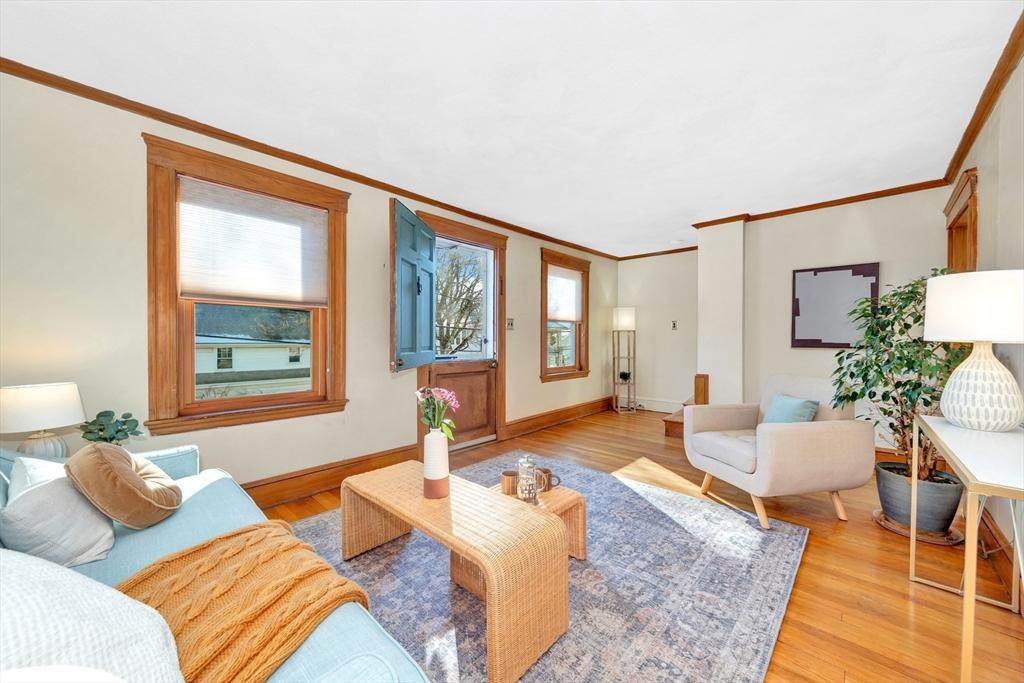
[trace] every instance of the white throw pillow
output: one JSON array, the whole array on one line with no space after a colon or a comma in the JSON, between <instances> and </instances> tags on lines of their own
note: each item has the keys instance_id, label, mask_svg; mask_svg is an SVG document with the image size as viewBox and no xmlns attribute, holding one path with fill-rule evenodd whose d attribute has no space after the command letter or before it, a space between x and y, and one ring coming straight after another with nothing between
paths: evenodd
<instances>
[{"instance_id":1,"label":"white throw pillow","mask_svg":"<svg viewBox=\"0 0 1024 683\"><path fill-rule=\"evenodd\" d=\"M175 641L165 621L158 612L106 585L48 561L10 550L0 550L0 583L3 587L3 607L0 611L0 671L42 666L63 666L84 667L109 673L125 681L140 682L179 682L183 680L178 664Z\"/></svg>"},{"instance_id":2,"label":"white throw pillow","mask_svg":"<svg viewBox=\"0 0 1024 683\"><path fill-rule=\"evenodd\" d=\"M113 526L111 520L91 504L68 480L60 463L30 458L17 458L12 468L7 503L0 511L0 540L4 547L23 552L66 566L73 566L106 558L114 543Z\"/></svg>"}]
</instances>

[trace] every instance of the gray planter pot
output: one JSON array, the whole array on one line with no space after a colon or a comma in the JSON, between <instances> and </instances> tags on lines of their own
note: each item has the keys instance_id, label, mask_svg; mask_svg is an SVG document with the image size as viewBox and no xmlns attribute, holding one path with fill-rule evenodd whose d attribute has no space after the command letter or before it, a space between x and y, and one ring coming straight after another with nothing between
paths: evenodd
<instances>
[{"instance_id":1,"label":"gray planter pot","mask_svg":"<svg viewBox=\"0 0 1024 683\"><path fill-rule=\"evenodd\" d=\"M918 507L917 524L919 530L941 534L946 533L955 516L964 488L959 479L954 475L937 471L935 477L943 482L918 481ZM905 464L898 462L879 462L875 467L877 488L883 511L890 520L906 526L910 526L911 489L909 480L905 475Z\"/></svg>"}]
</instances>

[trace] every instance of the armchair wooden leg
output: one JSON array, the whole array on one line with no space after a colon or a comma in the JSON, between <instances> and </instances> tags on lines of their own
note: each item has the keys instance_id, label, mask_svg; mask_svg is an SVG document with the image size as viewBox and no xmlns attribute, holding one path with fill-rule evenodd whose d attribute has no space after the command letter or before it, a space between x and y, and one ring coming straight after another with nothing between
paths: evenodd
<instances>
[{"instance_id":1,"label":"armchair wooden leg","mask_svg":"<svg viewBox=\"0 0 1024 683\"><path fill-rule=\"evenodd\" d=\"M751 497L760 525L764 529L770 529L770 525L764 506L763 501L757 496L751 494Z\"/></svg>"},{"instance_id":2,"label":"armchair wooden leg","mask_svg":"<svg viewBox=\"0 0 1024 683\"><path fill-rule=\"evenodd\" d=\"M702 495L706 495L710 488L713 481L713 477L709 474L705 474L702 484L700 488L700 492Z\"/></svg>"},{"instance_id":3,"label":"armchair wooden leg","mask_svg":"<svg viewBox=\"0 0 1024 683\"><path fill-rule=\"evenodd\" d=\"M847 515L838 491L831 491L830 494L837 518L843 521L847 521Z\"/></svg>"}]
</instances>

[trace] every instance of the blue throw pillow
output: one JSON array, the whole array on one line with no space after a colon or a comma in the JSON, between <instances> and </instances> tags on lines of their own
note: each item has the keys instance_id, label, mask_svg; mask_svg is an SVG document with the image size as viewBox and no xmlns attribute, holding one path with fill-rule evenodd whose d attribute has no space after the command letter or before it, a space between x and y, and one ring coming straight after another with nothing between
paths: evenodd
<instances>
[{"instance_id":1,"label":"blue throw pillow","mask_svg":"<svg viewBox=\"0 0 1024 683\"><path fill-rule=\"evenodd\" d=\"M775 393L764 416L763 423L784 423L807 422L812 421L819 405L817 401L802 399Z\"/></svg>"}]
</instances>

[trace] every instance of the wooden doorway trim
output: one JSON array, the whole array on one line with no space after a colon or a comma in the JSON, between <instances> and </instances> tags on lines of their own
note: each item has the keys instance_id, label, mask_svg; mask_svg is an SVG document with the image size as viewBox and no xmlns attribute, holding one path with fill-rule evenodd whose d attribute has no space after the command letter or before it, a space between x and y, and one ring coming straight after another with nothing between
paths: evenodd
<instances>
[{"instance_id":1,"label":"wooden doorway trim","mask_svg":"<svg viewBox=\"0 0 1024 683\"><path fill-rule=\"evenodd\" d=\"M950 269L960 272L974 271L977 267L977 234L978 212L977 185L977 168L969 168L962 173L944 209L947 233L947 265Z\"/></svg>"},{"instance_id":2,"label":"wooden doorway trim","mask_svg":"<svg viewBox=\"0 0 1024 683\"><path fill-rule=\"evenodd\" d=\"M423 211L416 211L417 215L440 237L491 249L494 253L497 276L495 280L495 311L496 358L498 365L495 380L496 439L500 441L507 438L506 405L506 333L505 326L506 314L505 291L507 236ZM430 384L430 365L418 367L418 387ZM426 426L419 422L417 416L418 426L418 441L421 445L426 431Z\"/></svg>"}]
</instances>

